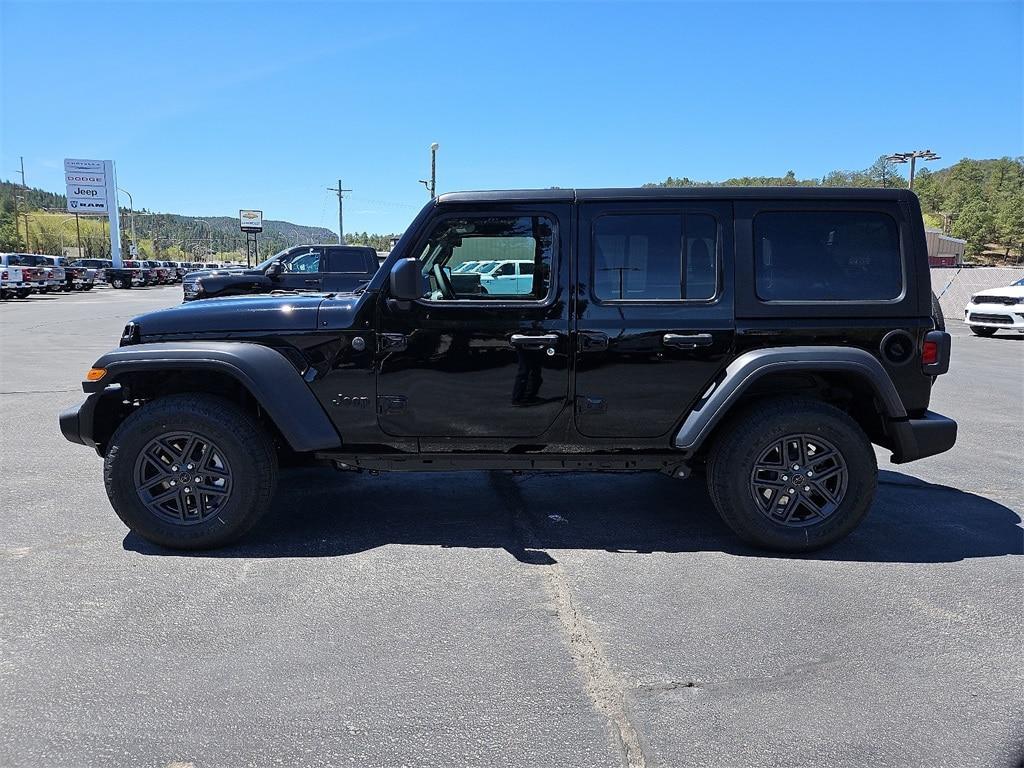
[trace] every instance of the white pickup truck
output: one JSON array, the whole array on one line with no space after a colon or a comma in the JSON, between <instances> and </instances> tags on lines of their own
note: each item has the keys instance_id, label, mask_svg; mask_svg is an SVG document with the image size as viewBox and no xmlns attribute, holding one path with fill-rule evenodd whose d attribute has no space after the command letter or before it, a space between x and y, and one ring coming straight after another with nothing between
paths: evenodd
<instances>
[{"instance_id":1,"label":"white pickup truck","mask_svg":"<svg viewBox=\"0 0 1024 768\"><path fill-rule=\"evenodd\" d=\"M4 300L15 295L21 298L27 297L31 292L31 287L26 285L21 267L13 266L0 267L0 299Z\"/></svg>"},{"instance_id":2,"label":"white pickup truck","mask_svg":"<svg viewBox=\"0 0 1024 768\"><path fill-rule=\"evenodd\" d=\"M33 254L7 253L0 253L0 269L9 272L4 284L6 291L20 298L25 298L33 292L49 292L56 283L50 266L44 263L40 265L38 260L42 258ZM14 280L15 269L19 279Z\"/></svg>"}]
</instances>

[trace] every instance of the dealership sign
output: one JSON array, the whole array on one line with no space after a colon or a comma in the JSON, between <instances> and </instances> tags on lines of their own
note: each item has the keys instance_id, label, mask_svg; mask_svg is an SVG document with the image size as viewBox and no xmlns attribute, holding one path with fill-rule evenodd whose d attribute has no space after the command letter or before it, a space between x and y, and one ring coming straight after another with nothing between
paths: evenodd
<instances>
[{"instance_id":1,"label":"dealership sign","mask_svg":"<svg viewBox=\"0 0 1024 768\"><path fill-rule=\"evenodd\" d=\"M262 232L263 228L262 221L262 211L258 210L240 210L240 227L241 231L249 233L255 233Z\"/></svg>"},{"instance_id":2,"label":"dealership sign","mask_svg":"<svg viewBox=\"0 0 1024 768\"><path fill-rule=\"evenodd\" d=\"M67 206L68 212L84 214L109 214L112 200L116 199L113 192L105 161L73 159L65 159L64 164L66 186Z\"/></svg>"},{"instance_id":3,"label":"dealership sign","mask_svg":"<svg viewBox=\"0 0 1024 768\"><path fill-rule=\"evenodd\" d=\"M117 185L115 168L112 160L64 159L64 167L66 186L67 210L74 214L107 216L109 220L110 253L114 268L122 268L119 211L117 201Z\"/></svg>"}]
</instances>

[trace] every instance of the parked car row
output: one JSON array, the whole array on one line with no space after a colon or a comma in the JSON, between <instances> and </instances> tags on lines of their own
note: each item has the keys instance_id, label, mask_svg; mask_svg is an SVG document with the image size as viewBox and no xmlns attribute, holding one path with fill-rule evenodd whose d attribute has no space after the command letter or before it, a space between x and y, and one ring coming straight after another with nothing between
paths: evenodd
<instances>
[{"instance_id":1,"label":"parked car row","mask_svg":"<svg viewBox=\"0 0 1024 768\"><path fill-rule=\"evenodd\" d=\"M66 257L21 253L2 253L0 257L0 298L25 298L34 293L41 294L90 290L98 285L109 285L114 288L125 289L137 286L166 285L182 282L186 273L207 267L203 263L152 260L124 260L120 268L115 268L111 260L94 258L72 259Z\"/></svg>"}]
</instances>

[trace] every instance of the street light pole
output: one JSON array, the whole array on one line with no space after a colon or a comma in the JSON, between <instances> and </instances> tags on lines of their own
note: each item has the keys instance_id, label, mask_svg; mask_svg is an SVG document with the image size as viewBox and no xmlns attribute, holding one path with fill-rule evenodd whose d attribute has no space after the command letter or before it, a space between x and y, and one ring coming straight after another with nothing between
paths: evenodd
<instances>
[{"instance_id":1,"label":"street light pole","mask_svg":"<svg viewBox=\"0 0 1024 768\"><path fill-rule=\"evenodd\" d=\"M931 161L941 159L941 157L929 149L898 153L888 156L885 159L890 162L902 164L909 162L910 164L909 188L912 192L915 177L916 161L919 158L924 161Z\"/></svg>"},{"instance_id":2,"label":"street light pole","mask_svg":"<svg viewBox=\"0 0 1024 768\"><path fill-rule=\"evenodd\" d=\"M431 199L436 198L436 156L439 145L436 141L430 145L431 157L431 175L429 180L419 180L427 189Z\"/></svg>"},{"instance_id":3,"label":"street light pole","mask_svg":"<svg viewBox=\"0 0 1024 768\"><path fill-rule=\"evenodd\" d=\"M125 193L129 197L130 211L130 220L132 247L137 250L136 230L134 224L134 208L132 194L123 188L118 187L118 190Z\"/></svg>"}]
</instances>

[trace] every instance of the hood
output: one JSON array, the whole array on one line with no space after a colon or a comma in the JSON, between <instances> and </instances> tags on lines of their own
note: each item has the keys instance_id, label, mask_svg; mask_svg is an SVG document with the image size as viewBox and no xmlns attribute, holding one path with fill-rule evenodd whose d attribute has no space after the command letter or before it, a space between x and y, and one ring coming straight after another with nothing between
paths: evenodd
<instances>
[{"instance_id":1,"label":"hood","mask_svg":"<svg viewBox=\"0 0 1024 768\"><path fill-rule=\"evenodd\" d=\"M186 277L191 278L196 278L228 274L263 275L262 271L251 269L239 268L234 268L209 269L199 270L191 270L186 272Z\"/></svg>"},{"instance_id":2,"label":"hood","mask_svg":"<svg viewBox=\"0 0 1024 768\"><path fill-rule=\"evenodd\" d=\"M280 295L259 295L217 298L191 302L139 316L131 320L139 329L142 340L155 335L182 334L229 334L233 332L296 332L316 330L318 323L318 308L325 299L325 294L284 294Z\"/></svg>"},{"instance_id":3,"label":"hood","mask_svg":"<svg viewBox=\"0 0 1024 768\"><path fill-rule=\"evenodd\" d=\"M973 296L981 297L992 296L1024 298L1024 286L1012 285L1007 287L988 289L974 292Z\"/></svg>"}]
</instances>

